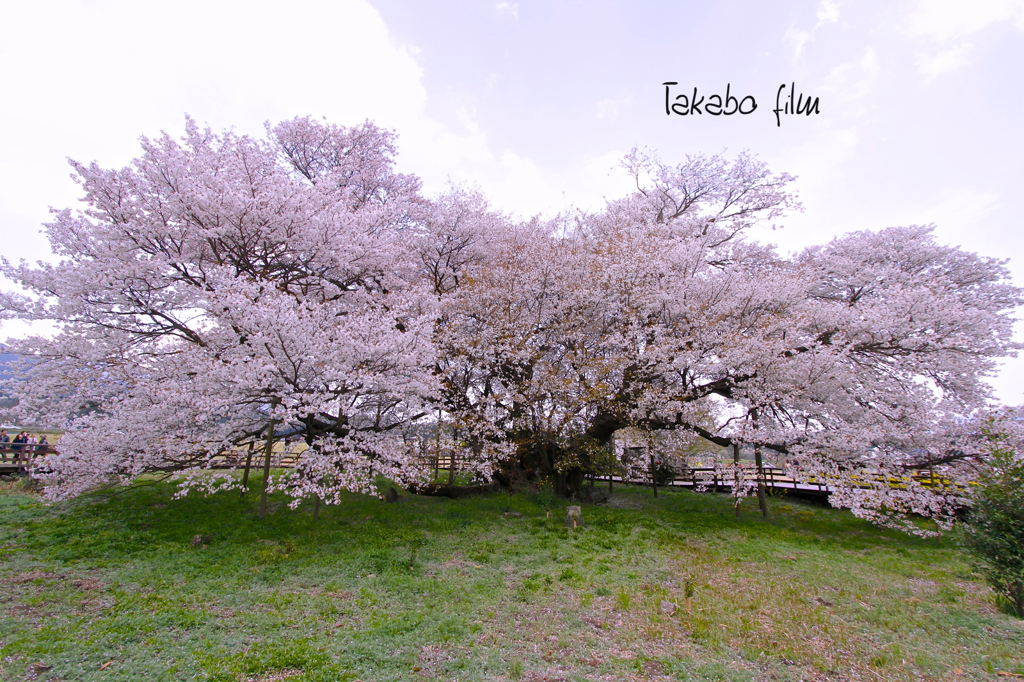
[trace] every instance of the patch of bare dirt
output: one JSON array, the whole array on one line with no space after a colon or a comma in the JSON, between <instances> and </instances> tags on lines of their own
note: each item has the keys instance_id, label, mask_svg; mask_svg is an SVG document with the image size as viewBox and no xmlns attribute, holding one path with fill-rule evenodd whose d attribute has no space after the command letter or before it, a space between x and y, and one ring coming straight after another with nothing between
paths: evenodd
<instances>
[{"instance_id":1,"label":"patch of bare dirt","mask_svg":"<svg viewBox=\"0 0 1024 682\"><path fill-rule=\"evenodd\" d=\"M245 682L280 682L288 678L302 675L304 671L299 669L292 669L291 668L271 673L265 673L258 676L246 678Z\"/></svg>"}]
</instances>

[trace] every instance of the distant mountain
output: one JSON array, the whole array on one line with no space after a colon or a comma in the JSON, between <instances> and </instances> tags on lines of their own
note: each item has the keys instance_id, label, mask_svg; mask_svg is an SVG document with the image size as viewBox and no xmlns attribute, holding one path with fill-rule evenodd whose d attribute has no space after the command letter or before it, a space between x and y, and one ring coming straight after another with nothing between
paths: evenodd
<instances>
[{"instance_id":1,"label":"distant mountain","mask_svg":"<svg viewBox=\"0 0 1024 682\"><path fill-rule=\"evenodd\" d=\"M0 353L0 380L3 380L11 378L11 374L9 370L9 365L18 359L17 355L10 353Z\"/></svg>"},{"instance_id":2,"label":"distant mountain","mask_svg":"<svg viewBox=\"0 0 1024 682\"><path fill-rule=\"evenodd\" d=\"M0 343L0 381L8 380L12 378L11 367L18 359L18 355L11 353L4 352L8 347L4 344ZM14 407L18 402L16 398L10 396L8 390L4 387L0 387L0 409Z\"/></svg>"}]
</instances>

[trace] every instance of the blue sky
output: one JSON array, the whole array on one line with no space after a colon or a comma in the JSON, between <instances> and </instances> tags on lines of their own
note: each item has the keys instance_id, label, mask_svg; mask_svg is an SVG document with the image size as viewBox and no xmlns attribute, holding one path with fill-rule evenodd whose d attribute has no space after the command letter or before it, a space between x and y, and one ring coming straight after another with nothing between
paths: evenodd
<instances>
[{"instance_id":1,"label":"blue sky","mask_svg":"<svg viewBox=\"0 0 1024 682\"><path fill-rule=\"evenodd\" d=\"M806 211L784 221L785 228L755 235L787 252L853 230L935 222L940 241L1009 260L1017 285L1024 283L1024 0L978 2L785 0L781 2L453 1L370 0L223 3L182 0L173 3L94 0L21 3L5 0L0 7L0 81L6 106L0 108L0 251L10 259L46 257L49 249L37 230L49 207L74 206L79 191L68 178L67 157L119 167L138 153L137 136L182 132L185 113L215 128L261 135L264 122L308 113L347 125L370 118L399 130L400 167L423 176L429 193L450 181L477 183L503 209L523 215L552 214L569 206L594 208L629 189L616 163L632 146L649 147L667 161L681 161L687 154L752 151L776 170L793 173ZM707 95L731 92L755 97L759 108L750 116L665 116L664 81ZM774 99L782 82L820 100L820 115L774 119ZM1010 362L995 383L1000 399L1018 404L1024 396L1023 360ZM7 324L0 335L24 333L23 327Z\"/></svg>"}]
</instances>

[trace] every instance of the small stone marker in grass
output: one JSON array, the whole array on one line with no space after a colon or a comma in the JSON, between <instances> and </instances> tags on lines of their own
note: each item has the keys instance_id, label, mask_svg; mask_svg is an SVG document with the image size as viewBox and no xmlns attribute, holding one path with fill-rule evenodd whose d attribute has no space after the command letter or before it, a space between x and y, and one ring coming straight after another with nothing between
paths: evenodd
<instances>
[{"instance_id":1,"label":"small stone marker in grass","mask_svg":"<svg viewBox=\"0 0 1024 682\"><path fill-rule=\"evenodd\" d=\"M191 543L192 548L203 548L212 542L212 536L208 536L199 534L193 536Z\"/></svg>"},{"instance_id":2,"label":"small stone marker in grass","mask_svg":"<svg viewBox=\"0 0 1024 682\"><path fill-rule=\"evenodd\" d=\"M578 528L583 526L581 510L581 506L567 506L567 526L573 529Z\"/></svg>"},{"instance_id":3,"label":"small stone marker in grass","mask_svg":"<svg viewBox=\"0 0 1024 682\"><path fill-rule=\"evenodd\" d=\"M399 501L399 495L394 487L389 487L385 495L385 501L389 503L393 503Z\"/></svg>"}]
</instances>

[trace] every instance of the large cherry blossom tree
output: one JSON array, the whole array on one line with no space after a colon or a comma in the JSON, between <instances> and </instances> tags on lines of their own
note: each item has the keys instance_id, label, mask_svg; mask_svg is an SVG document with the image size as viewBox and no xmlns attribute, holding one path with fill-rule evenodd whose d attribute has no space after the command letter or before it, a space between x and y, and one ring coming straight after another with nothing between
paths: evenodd
<instances>
[{"instance_id":1,"label":"large cherry blossom tree","mask_svg":"<svg viewBox=\"0 0 1024 682\"><path fill-rule=\"evenodd\" d=\"M3 274L21 285L29 295L4 297L6 314L59 321L60 331L53 339L26 339L13 347L30 362L21 388L22 408L65 429L59 455L45 461L52 496L70 495L111 480L128 481L150 472L203 473L215 456L247 440L272 441L284 428L303 434L311 448L288 484L297 495L315 494L328 500L344 489L369 491L378 473L402 482L418 471L394 432L422 414L436 387L430 372L435 299L419 274L413 227L424 207L417 178L393 172L394 135L369 123L347 129L298 118L270 129L267 141L211 131L188 121L184 138L142 139L143 155L126 168L113 170L71 162L84 192L85 211L60 210L45 231L60 262L55 265L3 264Z\"/></svg>"},{"instance_id":2,"label":"large cherry blossom tree","mask_svg":"<svg viewBox=\"0 0 1024 682\"><path fill-rule=\"evenodd\" d=\"M938 244L929 226L850 234L788 258L749 238L750 230L800 209L788 175L774 173L753 157L695 156L673 166L636 150L623 161L637 189L599 210L519 223L493 210L479 192L455 187L431 201L421 196L418 179L394 172L394 135L369 124L343 129L306 118L278 124L264 140L203 130L189 120L184 138L142 139L143 156L121 171L73 163L86 197L84 212L60 211L46 228L58 265L3 264L3 273L27 292L3 297L5 315L58 321L57 336L19 341L13 349L26 359L20 409L66 428L60 454L45 461L52 496L70 495L112 480L126 482L151 471L184 473L187 485L234 485L231 474L209 476L214 457L245 442L270 442L284 430L304 436L309 448L296 469L276 483L296 496L334 501L341 490L371 491L378 474L408 484L425 476L424 435L430 430L474 474L549 476L560 494L578 493L583 475L605 460L612 434L628 427L641 434L676 433L722 446L749 446L799 475L829 480L836 502L880 523L901 524L911 511L947 523L966 500L963 484L983 451L974 430L991 394L984 380L999 358L1014 354L1012 314L1021 301L1003 262Z\"/></svg>"}]
</instances>

